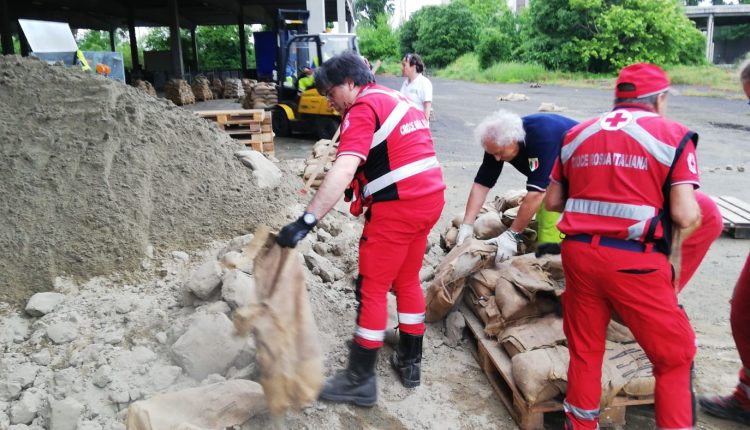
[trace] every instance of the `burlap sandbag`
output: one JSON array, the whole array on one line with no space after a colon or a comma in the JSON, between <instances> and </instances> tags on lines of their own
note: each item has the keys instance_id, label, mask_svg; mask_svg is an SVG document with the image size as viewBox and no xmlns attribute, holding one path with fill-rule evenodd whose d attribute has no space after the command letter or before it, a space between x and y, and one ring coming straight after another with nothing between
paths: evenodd
<instances>
[{"instance_id":1,"label":"burlap sandbag","mask_svg":"<svg viewBox=\"0 0 750 430\"><path fill-rule=\"evenodd\" d=\"M500 215L494 211L490 211L478 217L474 225L474 235L481 240L487 240L498 236L508 228L502 223Z\"/></svg>"},{"instance_id":2,"label":"burlap sandbag","mask_svg":"<svg viewBox=\"0 0 750 430\"><path fill-rule=\"evenodd\" d=\"M526 190L509 190L494 198L492 205L496 211L502 214L502 213L511 208L518 207L521 203L527 192Z\"/></svg>"},{"instance_id":3,"label":"burlap sandbag","mask_svg":"<svg viewBox=\"0 0 750 430\"><path fill-rule=\"evenodd\" d=\"M293 249L280 247L265 227L260 227L245 252L249 255L256 255L254 269L258 302L239 309L235 312L234 323L239 333L243 334L252 329L256 338L258 363L260 371L260 382L265 391L269 408L272 414L280 415L291 407L302 407L310 404L317 398L323 383L322 357L317 328L310 305L299 254Z\"/></svg>"},{"instance_id":4,"label":"burlap sandbag","mask_svg":"<svg viewBox=\"0 0 750 430\"><path fill-rule=\"evenodd\" d=\"M458 228L451 225L446 230L442 236L441 234L441 246L444 250L449 251L455 247L458 233Z\"/></svg>"},{"instance_id":5,"label":"burlap sandbag","mask_svg":"<svg viewBox=\"0 0 750 430\"><path fill-rule=\"evenodd\" d=\"M626 343L635 342L635 339L632 333L628 327L614 320L611 320L607 328L607 332L606 336L607 340L620 343Z\"/></svg>"},{"instance_id":6,"label":"burlap sandbag","mask_svg":"<svg viewBox=\"0 0 750 430\"><path fill-rule=\"evenodd\" d=\"M494 263L494 255L497 248L493 245L488 245L481 241L467 240L460 246L456 247L446 255L437 267L435 277L427 292L426 299L426 322L432 322L442 319L456 305L465 285L465 278L477 271L490 266Z\"/></svg>"},{"instance_id":7,"label":"burlap sandbag","mask_svg":"<svg viewBox=\"0 0 750 430\"><path fill-rule=\"evenodd\" d=\"M519 353L541 348L564 344L566 339L563 330L562 318L554 314L547 314L547 315L529 320L526 320L521 324L506 328L499 341L510 357L512 357Z\"/></svg>"},{"instance_id":8,"label":"burlap sandbag","mask_svg":"<svg viewBox=\"0 0 750 430\"><path fill-rule=\"evenodd\" d=\"M165 430L194 428L213 429L226 428L241 424L256 415L268 411L263 389L257 382L237 379L169 393L160 394L150 399L135 402L129 406L125 427L129 430Z\"/></svg>"},{"instance_id":9,"label":"burlap sandbag","mask_svg":"<svg viewBox=\"0 0 750 430\"><path fill-rule=\"evenodd\" d=\"M653 395L655 388L655 379L653 373L653 366L646 355L644 350L639 352L629 354L635 359L637 370L631 374L625 375L630 379L623 388L620 394L632 397L643 397Z\"/></svg>"},{"instance_id":10,"label":"burlap sandbag","mask_svg":"<svg viewBox=\"0 0 750 430\"><path fill-rule=\"evenodd\" d=\"M553 346L555 347L537 349L518 354L511 358L513 379L517 388L521 391L529 406L548 400L565 393L567 386L567 371L569 360L569 356L567 348L563 346Z\"/></svg>"},{"instance_id":11,"label":"burlap sandbag","mask_svg":"<svg viewBox=\"0 0 750 430\"><path fill-rule=\"evenodd\" d=\"M494 296L496 283L499 277L495 269L483 269L473 274L468 282L470 287L478 298L488 298Z\"/></svg>"},{"instance_id":12,"label":"burlap sandbag","mask_svg":"<svg viewBox=\"0 0 750 430\"><path fill-rule=\"evenodd\" d=\"M622 344L608 341L606 345L605 357L602 369L602 405L609 405L614 397L625 390L625 388L633 378L639 379L628 389L632 392L648 391L649 386L651 391L639 395L653 394L653 383L649 384L647 379L652 379L652 367L643 350L637 343Z\"/></svg>"},{"instance_id":13,"label":"burlap sandbag","mask_svg":"<svg viewBox=\"0 0 750 430\"><path fill-rule=\"evenodd\" d=\"M531 299L540 291L554 292L556 284L549 277L544 270L536 260L531 258L522 257L511 258L509 265L505 263L502 267L502 276L515 285L520 288L521 292Z\"/></svg>"}]
</instances>

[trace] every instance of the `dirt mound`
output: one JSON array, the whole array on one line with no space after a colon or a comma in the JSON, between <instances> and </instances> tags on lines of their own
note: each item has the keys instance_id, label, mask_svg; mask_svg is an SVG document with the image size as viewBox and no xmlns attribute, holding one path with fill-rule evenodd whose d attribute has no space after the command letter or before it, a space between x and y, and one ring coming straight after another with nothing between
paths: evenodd
<instances>
[{"instance_id":1,"label":"dirt mound","mask_svg":"<svg viewBox=\"0 0 750 430\"><path fill-rule=\"evenodd\" d=\"M36 291L48 290L55 276L63 274L84 278L115 271L127 272L138 267L142 258L154 250L195 249L214 239L247 232L260 222L276 227L285 219L279 216L297 197L300 181L287 173L277 189L259 189L250 171L233 157L233 151L243 148L206 121L164 99L157 99L127 85L81 71L14 56L0 57L0 170L0 247L4 252L0 264L0 300L18 302Z\"/></svg>"}]
</instances>

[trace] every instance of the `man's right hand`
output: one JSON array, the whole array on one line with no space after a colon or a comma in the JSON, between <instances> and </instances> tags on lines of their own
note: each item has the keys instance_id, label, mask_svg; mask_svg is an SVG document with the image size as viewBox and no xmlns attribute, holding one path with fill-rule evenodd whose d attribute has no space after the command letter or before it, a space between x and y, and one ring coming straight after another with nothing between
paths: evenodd
<instances>
[{"instance_id":1,"label":"man's right hand","mask_svg":"<svg viewBox=\"0 0 750 430\"><path fill-rule=\"evenodd\" d=\"M458 246L462 245L465 240L469 238L473 237L474 230L474 226L471 224L461 224L459 228L458 234L456 240L456 245Z\"/></svg>"}]
</instances>

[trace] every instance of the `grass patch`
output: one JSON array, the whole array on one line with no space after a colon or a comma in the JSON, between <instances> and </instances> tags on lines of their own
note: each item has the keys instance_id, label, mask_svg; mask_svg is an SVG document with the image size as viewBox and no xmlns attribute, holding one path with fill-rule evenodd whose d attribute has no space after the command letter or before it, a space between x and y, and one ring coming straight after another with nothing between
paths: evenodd
<instances>
[{"instance_id":1,"label":"grass patch","mask_svg":"<svg viewBox=\"0 0 750 430\"><path fill-rule=\"evenodd\" d=\"M581 72L567 72L546 70L542 65L510 62L506 63L497 63L484 70L480 69L477 54L470 53L462 56L446 67L435 72L435 76L446 78L484 83L514 83L535 82L565 86L606 89L612 89L616 78L616 74L597 74ZM696 95L722 97L731 97L741 93L737 68L724 68L711 65L693 66L684 66L678 65L665 68L673 85L688 88L681 88L680 93L686 95Z\"/></svg>"},{"instance_id":2,"label":"grass patch","mask_svg":"<svg viewBox=\"0 0 750 430\"><path fill-rule=\"evenodd\" d=\"M375 74L393 75L400 76L401 74L401 64L400 60L389 60L381 60L381 64Z\"/></svg>"}]
</instances>

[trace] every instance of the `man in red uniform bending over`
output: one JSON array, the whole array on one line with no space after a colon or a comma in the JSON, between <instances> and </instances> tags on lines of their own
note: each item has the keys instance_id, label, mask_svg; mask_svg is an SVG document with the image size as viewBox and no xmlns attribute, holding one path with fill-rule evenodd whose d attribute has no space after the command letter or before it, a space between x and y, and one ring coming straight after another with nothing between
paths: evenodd
<instances>
[{"instance_id":1,"label":"man in red uniform bending over","mask_svg":"<svg viewBox=\"0 0 750 430\"><path fill-rule=\"evenodd\" d=\"M749 253L731 298L730 319L732 334L743 366L739 373L739 381L733 393L729 395L719 396L708 396L700 398L700 404L705 411L712 415L740 422L750 426L750 253ZM746 62L741 69L740 80L750 104L750 62Z\"/></svg>"},{"instance_id":2,"label":"man in red uniform bending over","mask_svg":"<svg viewBox=\"0 0 750 430\"><path fill-rule=\"evenodd\" d=\"M390 360L405 386L414 387L420 384L420 369L424 328L425 303L419 277L428 234L438 219L443 208L445 187L426 119L423 113L398 92L375 84L372 73L358 54L347 52L326 61L315 73L315 86L342 115L341 138L335 162L302 216L282 229L277 239L281 246L294 247L334 205L346 190L352 201L350 211L357 216L365 210L365 225L359 247L359 274L355 293L359 303L354 340L351 347L348 367L327 380L320 397L327 400L348 402L371 407L378 400L374 369L379 348L383 345L387 321L387 292L392 289L396 295L400 334L398 346Z\"/></svg>"},{"instance_id":3,"label":"man in red uniform bending over","mask_svg":"<svg viewBox=\"0 0 750 430\"><path fill-rule=\"evenodd\" d=\"M545 201L547 210L564 212L557 226L566 236L562 246L562 258L566 280L566 289L562 296L564 329L570 354L567 392L564 404L567 429L597 429L600 403L602 366L607 326L613 311L620 315L650 359L656 379L655 396L656 425L660 429L688 429L694 426L691 367L696 350L694 333L685 313L678 304L668 257L672 228L688 229L701 224L701 209L693 192L700 182L695 151L698 136L682 125L664 118L669 81L663 70L653 64L635 64L622 69L616 83L615 106L612 111L574 127L566 134Z\"/></svg>"}]
</instances>

